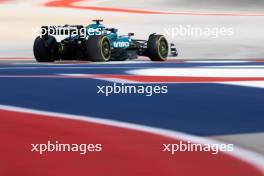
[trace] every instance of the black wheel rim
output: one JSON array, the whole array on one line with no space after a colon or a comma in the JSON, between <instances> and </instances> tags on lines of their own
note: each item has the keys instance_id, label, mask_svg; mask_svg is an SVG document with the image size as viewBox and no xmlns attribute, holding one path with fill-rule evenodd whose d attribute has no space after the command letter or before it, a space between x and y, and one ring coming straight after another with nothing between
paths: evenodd
<instances>
[{"instance_id":1,"label":"black wheel rim","mask_svg":"<svg viewBox=\"0 0 264 176\"><path fill-rule=\"evenodd\" d=\"M166 40L165 39L161 39L160 41L159 48L159 52L162 57L162 58L166 58L168 54L168 45Z\"/></svg>"},{"instance_id":2,"label":"black wheel rim","mask_svg":"<svg viewBox=\"0 0 264 176\"><path fill-rule=\"evenodd\" d=\"M105 38L102 43L102 53L104 57L105 59L106 57L106 59L110 57L110 44L109 43Z\"/></svg>"}]
</instances>

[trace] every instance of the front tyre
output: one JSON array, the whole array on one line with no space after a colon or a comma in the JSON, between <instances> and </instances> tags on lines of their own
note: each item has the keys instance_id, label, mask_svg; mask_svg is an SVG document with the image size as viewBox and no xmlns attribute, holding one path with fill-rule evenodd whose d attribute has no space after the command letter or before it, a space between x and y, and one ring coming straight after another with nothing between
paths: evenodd
<instances>
[{"instance_id":1,"label":"front tyre","mask_svg":"<svg viewBox=\"0 0 264 176\"><path fill-rule=\"evenodd\" d=\"M90 36L89 38L88 38L86 46L87 54L88 59L89 59L96 62L108 62L111 57L111 47L109 39L105 36L101 35Z\"/></svg>"},{"instance_id":2,"label":"front tyre","mask_svg":"<svg viewBox=\"0 0 264 176\"><path fill-rule=\"evenodd\" d=\"M166 39L163 35L159 35L153 34L154 35L150 35L148 40L147 43L147 56L153 61L163 61L167 60L167 58L169 51L168 43Z\"/></svg>"},{"instance_id":3,"label":"front tyre","mask_svg":"<svg viewBox=\"0 0 264 176\"><path fill-rule=\"evenodd\" d=\"M53 62L56 58L58 55L58 44L54 36L48 36L44 38L46 39L39 37L37 37L34 42L33 51L35 58L38 62Z\"/></svg>"}]
</instances>

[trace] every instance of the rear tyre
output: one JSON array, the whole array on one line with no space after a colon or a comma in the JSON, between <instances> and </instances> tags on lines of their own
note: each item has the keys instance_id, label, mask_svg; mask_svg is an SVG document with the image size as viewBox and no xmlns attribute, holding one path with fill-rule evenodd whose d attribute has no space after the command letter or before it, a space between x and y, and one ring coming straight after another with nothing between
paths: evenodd
<instances>
[{"instance_id":1,"label":"rear tyre","mask_svg":"<svg viewBox=\"0 0 264 176\"><path fill-rule=\"evenodd\" d=\"M89 37L86 45L87 55L88 59L92 61L99 62L108 62L111 57L111 47L109 39L105 36L102 35L98 36L100 35L96 36L91 36Z\"/></svg>"},{"instance_id":2,"label":"rear tyre","mask_svg":"<svg viewBox=\"0 0 264 176\"><path fill-rule=\"evenodd\" d=\"M163 35L159 35L153 34L154 35L150 35L148 40L147 43L147 56L153 61L163 61L167 60L167 58L169 51L168 43L166 39Z\"/></svg>"},{"instance_id":3,"label":"rear tyre","mask_svg":"<svg viewBox=\"0 0 264 176\"><path fill-rule=\"evenodd\" d=\"M57 60L58 54L58 44L55 38L56 37L50 36L46 36L45 39L40 37L37 37L35 40L33 48L33 52L36 60L39 62L53 62L56 58Z\"/></svg>"}]
</instances>

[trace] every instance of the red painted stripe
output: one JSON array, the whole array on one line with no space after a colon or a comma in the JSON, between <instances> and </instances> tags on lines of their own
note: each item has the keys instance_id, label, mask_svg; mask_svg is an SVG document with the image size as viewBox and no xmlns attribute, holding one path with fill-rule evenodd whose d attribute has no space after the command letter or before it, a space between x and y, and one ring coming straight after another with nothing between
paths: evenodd
<instances>
[{"instance_id":1,"label":"red painted stripe","mask_svg":"<svg viewBox=\"0 0 264 176\"><path fill-rule=\"evenodd\" d=\"M170 156L162 151L162 143L178 143L180 141L148 133L92 123L40 115L13 112L4 110L0 110L0 137L1 141L0 150L0 155L1 175L6 175L10 176L17 175L35 176L60 175L66 176L79 175L105 175L109 176L124 175L129 176L142 175L159 176L164 175L169 176L182 175L186 176L201 175L205 176L242 175L247 175L262 176L261 172L256 169L252 166L228 155L221 153L217 155L213 155L208 152L178 152L176 156ZM89 153L86 155L81 155L77 153L71 152L58 153L54 152L47 153L41 156L35 152L31 152L31 144L42 143L47 143L48 140L71 144L92 143L101 143L103 146L103 151L99 153Z\"/></svg>"},{"instance_id":2,"label":"red painted stripe","mask_svg":"<svg viewBox=\"0 0 264 176\"><path fill-rule=\"evenodd\" d=\"M96 79L100 78L101 79L120 79L126 81L132 82L153 83L160 83L164 82L169 83L196 83L194 82L201 83L227 82L246 81L264 81L264 77L195 77L175 76L150 76L132 75L128 75L108 74L90 74L92 75L87 74L87 75L57 75L0 75L0 77L19 78L68 78L85 79L89 78Z\"/></svg>"},{"instance_id":3,"label":"red painted stripe","mask_svg":"<svg viewBox=\"0 0 264 176\"><path fill-rule=\"evenodd\" d=\"M220 82L239 81L264 81L264 77L195 77L175 76L151 76L131 75L96 75L96 77L101 78L111 78L122 79L134 82L157 82L155 83L164 82L172 83L175 82L182 82L186 83L199 82Z\"/></svg>"},{"instance_id":4,"label":"red painted stripe","mask_svg":"<svg viewBox=\"0 0 264 176\"><path fill-rule=\"evenodd\" d=\"M253 14L247 13L216 13L190 12L179 12L171 11L173 12L167 11L160 11L152 10L136 9L120 8L108 7L88 6L80 6L74 5L72 4L83 1L85 0L55 0L44 4L45 6L52 7L60 7L71 8L89 10L103 11L116 12L130 13L149 14L165 14L184 15L193 15L198 16L196 15L205 16L264 16L264 14L262 13L251 13Z\"/></svg>"}]
</instances>

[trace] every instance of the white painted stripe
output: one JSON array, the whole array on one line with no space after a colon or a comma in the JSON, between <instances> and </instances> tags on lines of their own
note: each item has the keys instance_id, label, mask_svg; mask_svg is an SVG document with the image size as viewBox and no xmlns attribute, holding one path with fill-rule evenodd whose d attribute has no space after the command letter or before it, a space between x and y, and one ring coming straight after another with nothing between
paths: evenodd
<instances>
[{"instance_id":1,"label":"white painted stripe","mask_svg":"<svg viewBox=\"0 0 264 176\"><path fill-rule=\"evenodd\" d=\"M178 140L190 141L194 143L209 144L213 145L214 144L222 144L218 141L202 137L192 135L180 132L152 127L130 123L117 121L115 120L111 120L93 117L74 115L69 114L52 112L36 110L31 109L12 106L0 105L0 109L5 110L16 112L27 113L31 114L42 115L60 118L76 120L106 125L133 130L150 133ZM226 154L234 157L250 164L251 164L260 170L264 175L264 169L263 165L264 161L264 157L259 154L242 148L237 146L236 145L233 152L223 152Z\"/></svg>"},{"instance_id":2,"label":"white painted stripe","mask_svg":"<svg viewBox=\"0 0 264 176\"><path fill-rule=\"evenodd\" d=\"M200 66L198 67L205 68L242 68L240 69L245 68L264 68L264 65L234 65L232 66Z\"/></svg>"},{"instance_id":3,"label":"white painted stripe","mask_svg":"<svg viewBox=\"0 0 264 176\"><path fill-rule=\"evenodd\" d=\"M67 76L79 78L79 77L88 78L100 80L111 82L116 83L135 83L132 81L130 81L126 79L116 78L100 78L96 77L96 74L57 74L63 76Z\"/></svg>"},{"instance_id":4,"label":"white painted stripe","mask_svg":"<svg viewBox=\"0 0 264 176\"><path fill-rule=\"evenodd\" d=\"M200 68L194 67L196 68L160 68L144 69L140 69L127 71L127 73L136 75L157 76L177 76L196 77L246 77L264 77L264 69L235 69L221 68L217 69L213 68L204 68L198 67Z\"/></svg>"},{"instance_id":5,"label":"white painted stripe","mask_svg":"<svg viewBox=\"0 0 264 176\"><path fill-rule=\"evenodd\" d=\"M255 62L253 59L252 61L248 60L243 61L241 60L188 60L190 61L186 60L184 61L187 63L242 63Z\"/></svg>"},{"instance_id":6,"label":"white painted stripe","mask_svg":"<svg viewBox=\"0 0 264 176\"><path fill-rule=\"evenodd\" d=\"M77 77L77 78L79 77L95 79L99 80L106 81L114 83L122 83L133 84L131 83L135 84L140 83L140 82L128 80L129 79L115 78L96 78L96 74L60 74L58 75L66 76Z\"/></svg>"}]
</instances>

